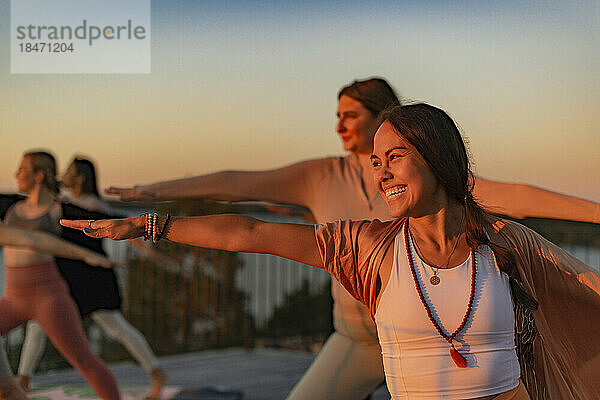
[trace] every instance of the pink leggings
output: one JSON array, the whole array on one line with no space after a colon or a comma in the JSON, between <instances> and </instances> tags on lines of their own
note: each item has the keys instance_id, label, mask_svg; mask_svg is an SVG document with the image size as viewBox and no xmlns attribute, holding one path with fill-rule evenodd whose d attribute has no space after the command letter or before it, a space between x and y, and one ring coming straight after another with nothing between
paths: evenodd
<instances>
[{"instance_id":1,"label":"pink leggings","mask_svg":"<svg viewBox=\"0 0 600 400\"><path fill-rule=\"evenodd\" d=\"M102 361L91 352L83 331L80 317L75 304L70 296L66 285L53 262L22 267L6 267L6 276L5 295L0 298L0 334L4 335L13 329L32 319L38 322L56 347L63 355L88 381L95 392L103 399L119 399L119 394L114 377Z\"/></svg>"}]
</instances>

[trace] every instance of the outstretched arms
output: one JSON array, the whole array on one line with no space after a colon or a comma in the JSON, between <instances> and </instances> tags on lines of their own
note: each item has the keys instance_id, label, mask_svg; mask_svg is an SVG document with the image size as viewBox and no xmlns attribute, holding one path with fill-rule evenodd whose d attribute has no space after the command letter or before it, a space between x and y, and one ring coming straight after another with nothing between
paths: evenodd
<instances>
[{"instance_id":1,"label":"outstretched arms","mask_svg":"<svg viewBox=\"0 0 600 400\"><path fill-rule=\"evenodd\" d=\"M175 218L167 230L166 239L170 241L194 246L240 252L263 253L276 255L310 265L322 267L322 261L317 246L313 225L275 223L269 223L245 216L225 214L195 217ZM90 224L85 220L60 220L63 226L82 230L89 236L98 238L105 237L115 240L129 239L142 236L145 228L145 216L133 218L95 221ZM162 217L157 226L163 227L165 221Z\"/></svg>"},{"instance_id":2,"label":"outstretched arms","mask_svg":"<svg viewBox=\"0 0 600 400\"><path fill-rule=\"evenodd\" d=\"M108 268L112 267L114 263L107 258L97 253L66 241L47 233L34 231L25 230L0 224L0 245L30 248L37 251L59 257L84 260L87 264L100 267Z\"/></svg>"},{"instance_id":3,"label":"outstretched arms","mask_svg":"<svg viewBox=\"0 0 600 400\"><path fill-rule=\"evenodd\" d=\"M120 195L121 200L129 201L134 200L162 200L188 198L208 198L227 201L246 201L253 200L305 206L309 206L307 197L310 175L320 168L320 160L313 160L298 163L277 169L262 171L224 171L205 175L162 182L130 188L122 188L112 187L106 190L106 193Z\"/></svg>"},{"instance_id":4,"label":"outstretched arms","mask_svg":"<svg viewBox=\"0 0 600 400\"><path fill-rule=\"evenodd\" d=\"M205 175L162 182L130 188L121 188L111 187L106 193L120 195L121 200L159 200L189 198L210 198L218 200L233 201L256 200L299 205L311 208L310 196L314 174L323 168L322 160L312 160L294 164L278 169L263 171L226 171ZM514 218L536 217L572 220L587 222L600 223L600 204L571 196L550 191L530 185L499 182L477 177L475 183L474 194L482 204L494 212L507 215Z\"/></svg>"},{"instance_id":5,"label":"outstretched arms","mask_svg":"<svg viewBox=\"0 0 600 400\"><path fill-rule=\"evenodd\" d=\"M560 219L588 222L600 223L600 203L589 201L539 188L529 185L498 182L477 177L475 182L474 193L480 203L493 212L516 218L534 217Z\"/></svg>"},{"instance_id":6,"label":"outstretched arms","mask_svg":"<svg viewBox=\"0 0 600 400\"><path fill-rule=\"evenodd\" d=\"M255 200L298 205L310 207L311 176L322 167L319 160L311 160L276 169L265 171L226 171L205 175L128 188L111 187L106 193L120 195L121 200L158 200L188 198L210 198L218 200L233 201ZM481 203L492 211L515 218L535 217L561 219L600 223L600 203L590 201L528 185L494 181L477 177L475 185L475 195Z\"/></svg>"}]
</instances>

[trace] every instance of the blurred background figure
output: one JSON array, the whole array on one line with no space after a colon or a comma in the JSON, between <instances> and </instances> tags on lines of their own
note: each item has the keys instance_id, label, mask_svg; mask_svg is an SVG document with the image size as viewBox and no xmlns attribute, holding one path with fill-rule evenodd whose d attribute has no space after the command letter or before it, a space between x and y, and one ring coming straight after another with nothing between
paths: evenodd
<instances>
[{"instance_id":1,"label":"blurred background figure","mask_svg":"<svg viewBox=\"0 0 600 400\"><path fill-rule=\"evenodd\" d=\"M58 267L68 285L82 317L89 315L96 324L113 339L122 344L151 377L151 387L148 399L158 398L166 379L166 374L142 333L126 320L121 311L121 296L116 276L113 269L100 269L92 267L81 261L75 260L65 260ZM61 199L86 210L115 216L115 211L111 207L100 199L97 187L96 171L92 161L82 158L74 158L63 175L62 182L66 190L62 194ZM43 354L46 342L46 334L37 322L31 321L27 325L26 336L23 346L19 366L19 380L24 390L29 390L29 382ZM98 240L86 237L80 244L103 251Z\"/></svg>"},{"instance_id":2,"label":"blurred background figure","mask_svg":"<svg viewBox=\"0 0 600 400\"><path fill-rule=\"evenodd\" d=\"M60 274L53 257L33 250L6 246L4 250L4 261L6 269L5 295L0 299L0 333L4 334L30 320L37 320L56 347L65 357L88 381L95 392L104 399L119 399L119 394L114 377L102 361L91 352L81 324L81 320L67 286ZM58 187L56 179L56 166L54 157L47 152L37 151L25 153L16 172L18 190L29 195L26 199L18 201L9 208L4 218L4 222L9 225L28 229L45 231L60 236L61 230L58 220L65 216L61 204L57 201Z\"/></svg>"},{"instance_id":3,"label":"blurred background figure","mask_svg":"<svg viewBox=\"0 0 600 400\"><path fill-rule=\"evenodd\" d=\"M0 224L0 246L12 246L31 249L41 253L63 257L83 260L89 264L101 267L108 268L112 266L111 261L107 258L100 255L92 251L63 240L53 235L43 232L27 230ZM0 336L0 398L6 400L17 400L26 399L25 393L12 373L6 356L4 338Z\"/></svg>"}]
</instances>

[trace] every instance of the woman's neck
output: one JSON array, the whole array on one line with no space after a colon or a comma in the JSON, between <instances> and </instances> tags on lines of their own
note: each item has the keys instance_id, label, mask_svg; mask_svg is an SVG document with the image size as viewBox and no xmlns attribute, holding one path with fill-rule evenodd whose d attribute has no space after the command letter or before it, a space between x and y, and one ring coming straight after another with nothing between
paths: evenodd
<instances>
[{"instance_id":1,"label":"woman's neck","mask_svg":"<svg viewBox=\"0 0 600 400\"><path fill-rule=\"evenodd\" d=\"M464 206L455 201L449 201L445 207L442 207L435 213L420 217L410 217L409 224L410 231L417 248L423 253L419 255L430 263L442 268L450 267L464 261L470 250L466 240L465 230L466 224L466 218Z\"/></svg>"},{"instance_id":2,"label":"woman's neck","mask_svg":"<svg viewBox=\"0 0 600 400\"><path fill-rule=\"evenodd\" d=\"M25 204L30 208L45 208L51 205L56 201L54 193L53 193L44 186L39 185L33 188L28 194Z\"/></svg>"}]
</instances>

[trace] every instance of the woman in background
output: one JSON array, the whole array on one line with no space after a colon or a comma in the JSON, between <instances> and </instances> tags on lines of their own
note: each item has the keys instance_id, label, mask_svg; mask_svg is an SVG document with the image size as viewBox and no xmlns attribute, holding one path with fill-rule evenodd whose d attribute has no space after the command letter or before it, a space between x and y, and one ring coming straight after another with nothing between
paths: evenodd
<instances>
[{"instance_id":1,"label":"woman in background","mask_svg":"<svg viewBox=\"0 0 600 400\"><path fill-rule=\"evenodd\" d=\"M141 332L126 320L120 310L121 300L117 280L113 270L100 270L78 261L69 260L68 262L59 264L61 274L69 286L70 292L78 307L82 318L88 315L113 339L121 343L148 373L151 377L151 390L146 399L158 399L165 380L166 374ZM115 211L99 198L97 187L95 167L91 161L81 158L74 158L61 179L68 191L63 200L89 211L99 212L108 215L115 215ZM29 382L43 354L46 342L46 336L38 323L31 321L27 324L26 335L21 354L19 366L19 381L25 390L29 390ZM93 248L99 240L87 238L88 246Z\"/></svg>"},{"instance_id":2,"label":"woman in background","mask_svg":"<svg viewBox=\"0 0 600 400\"><path fill-rule=\"evenodd\" d=\"M42 232L31 231L0 224L0 246L10 246L26 248L39 252L55 256L82 260L88 264L109 269L113 264L109 259L97 253L63 240L53 235ZM12 374L6 357L4 344L0 343L0 398L7 400L20 400L27 398L21 387Z\"/></svg>"},{"instance_id":3,"label":"woman in background","mask_svg":"<svg viewBox=\"0 0 600 400\"><path fill-rule=\"evenodd\" d=\"M114 377L105 365L91 352L81 325L81 320L65 283L58 271L53 257L28 249L6 246L3 251L6 270L6 287L5 294L0 300L0 334L5 334L16 327L30 320L38 321L56 347L73 366L82 373L96 393L103 399L119 399L119 394ZM46 232L59 235L60 227L57 220L62 217L60 202L56 202L57 188L54 157L46 152L31 152L24 155L16 174L19 191L28 194L27 198L13 204L5 214L4 221L7 225Z\"/></svg>"},{"instance_id":4,"label":"woman in background","mask_svg":"<svg viewBox=\"0 0 600 400\"><path fill-rule=\"evenodd\" d=\"M51 234L27 230L8 226L0 223L0 246L11 246L25 248L38 252L60 257L83 260L87 264L105 268L110 268L113 264L109 259L97 253L63 240ZM5 352L3 342L0 346L0 398L7 400L15 400L26 399L25 395L17 381L12 375Z\"/></svg>"}]
</instances>

